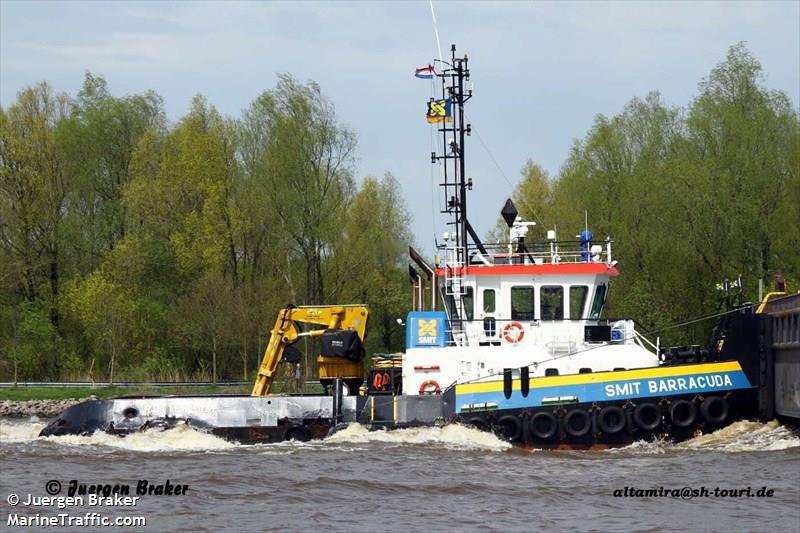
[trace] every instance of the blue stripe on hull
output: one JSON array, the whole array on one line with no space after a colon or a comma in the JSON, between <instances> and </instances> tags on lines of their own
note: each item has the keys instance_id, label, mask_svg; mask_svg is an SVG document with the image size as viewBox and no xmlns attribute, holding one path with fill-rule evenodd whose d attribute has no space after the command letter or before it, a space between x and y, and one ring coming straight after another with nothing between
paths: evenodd
<instances>
[{"instance_id":1,"label":"blue stripe on hull","mask_svg":"<svg viewBox=\"0 0 800 533\"><path fill-rule=\"evenodd\" d=\"M577 403L598 402L699 393L706 393L748 388L752 387L742 370L724 372L693 374L670 377L648 378L600 383L577 384L538 388L531 388L527 397L523 397L521 391L515 388L510 399L506 399L503 391L481 392L456 395L457 412L461 412L471 404L495 403L498 409L510 409L541 406L543 399L559 397L577 397Z\"/></svg>"}]
</instances>

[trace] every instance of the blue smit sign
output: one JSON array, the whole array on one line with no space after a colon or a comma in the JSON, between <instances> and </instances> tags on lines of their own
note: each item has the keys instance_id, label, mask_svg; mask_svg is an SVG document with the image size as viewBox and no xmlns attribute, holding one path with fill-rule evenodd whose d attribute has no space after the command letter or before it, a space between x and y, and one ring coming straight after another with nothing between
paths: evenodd
<instances>
[{"instance_id":1,"label":"blue smit sign","mask_svg":"<svg viewBox=\"0 0 800 533\"><path fill-rule=\"evenodd\" d=\"M447 346L447 316L445 312L435 311L422 312L422 311L408 313L406 324L406 348L420 348L443 347Z\"/></svg>"}]
</instances>

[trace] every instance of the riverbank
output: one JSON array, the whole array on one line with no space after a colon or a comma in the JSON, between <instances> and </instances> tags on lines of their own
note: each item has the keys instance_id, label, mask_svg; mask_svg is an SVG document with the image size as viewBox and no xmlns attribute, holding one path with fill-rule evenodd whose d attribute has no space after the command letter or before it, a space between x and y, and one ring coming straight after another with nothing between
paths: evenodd
<instances>
[{"instance_id":1,"label":"riverbank","mask_svg":"<svg viewBox=\"0 0 800 533\"><path fill-rule=\"evenodd\" d=\"M140 387L97 386L93 387L24 387L24 386L0 388L0 417L17 418L36 416L43 418L53 418L69 407L87 399L104 399L122 396L190 394L196 395L249 393L249 388L224 386L174 387L156 387L144 385Z\"/></svg>"},{"instance_id":2,"label":"riverbank","mask_svg":"<svg viewBox=\"0 0 800 533\"><path fill-rule=\"evenodd\" d=\"M15 418L37 416L43 418L53 418L72 405L88 399L105 399L126 396L158 396L181 395L203 396L225 394L250 394L251 385L214 385L156 386L144 384L140 386L112 386L62 387L24 386L0 387L0 417ZM306 393L318 394L322 393L322 388L317 383L307 383L302 390ZM274 385L272 393L280 394L283 390L283 383L279 382Z\"/></svg>"},{"instance_id":3,"label":"riverbank","mask_svg":"<svg viewBox=\"0 0 800 533\"><path fill-rule=\"evenodd\" d=\"M53 418L57 416L66 409L73 405L90 398L80 399L56 400L30 400L26 401L8 400L0 400L0 418L27 418L35 416L42 418Z\"/></svg>"},{"instance_id":4,"label":"riverbank","mask_svg":"<svg viewBox=\"0 0 800 533\"><path fill-rule=\"evenodd\" d=\"M0 387L0 400L28 401L33 400L72 400L93 397L104 399L122 396L153 395L177 395L244 394L250 394L251 384L239 386L223 385L188 385L161 386L142 384L135 386L97 385L91 386L22 386ZM276 387L279 393L281 387Z\"/></svg>"}]
</instances>

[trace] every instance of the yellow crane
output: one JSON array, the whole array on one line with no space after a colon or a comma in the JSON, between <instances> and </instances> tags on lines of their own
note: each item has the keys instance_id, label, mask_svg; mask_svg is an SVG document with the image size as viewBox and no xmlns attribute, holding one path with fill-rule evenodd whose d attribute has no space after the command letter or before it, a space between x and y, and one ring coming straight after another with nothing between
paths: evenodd
<instances>
[{"instance_id":1,"label":"yellow crane","mask_svg":"<svg viewBox=\"0 0 800 533\"><path fill-rule=\"evenodd\" d=\"M336 378L342 378L351 391L363 382L363 344L366 332L368 309L363 305L324 305L314 306L288 307L279 311L275 325L273 329L250 396L264 396L268 394L275 377L278 365L284 355L286 348L303 337L322 337L322 353L317 359L321 384L326 385ZM325 328L303 331L298 327L298 323L321 325Z\"/></svg>"}]
</instances>

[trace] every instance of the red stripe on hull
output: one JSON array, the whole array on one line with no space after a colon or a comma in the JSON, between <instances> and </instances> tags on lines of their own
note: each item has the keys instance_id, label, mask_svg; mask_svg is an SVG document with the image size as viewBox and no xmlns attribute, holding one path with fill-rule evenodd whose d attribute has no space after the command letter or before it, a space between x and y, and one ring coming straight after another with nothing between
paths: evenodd
<instances>
[{"instance_id":1,"label":"red stripe on hull","mask_svg":"<svg viewBox=\"0 0 800 533\"><path fill-rule=\"evenodd\" d=\"M501 265L488 266L476 265L452 269L451 275L517 275L546 275L603 274L616 277L619 273L617 269L604 263L557 263L559 264ZM440 277L445 276L445 268L436 268L436 275Z\"/></svg>"}]
</instances>

